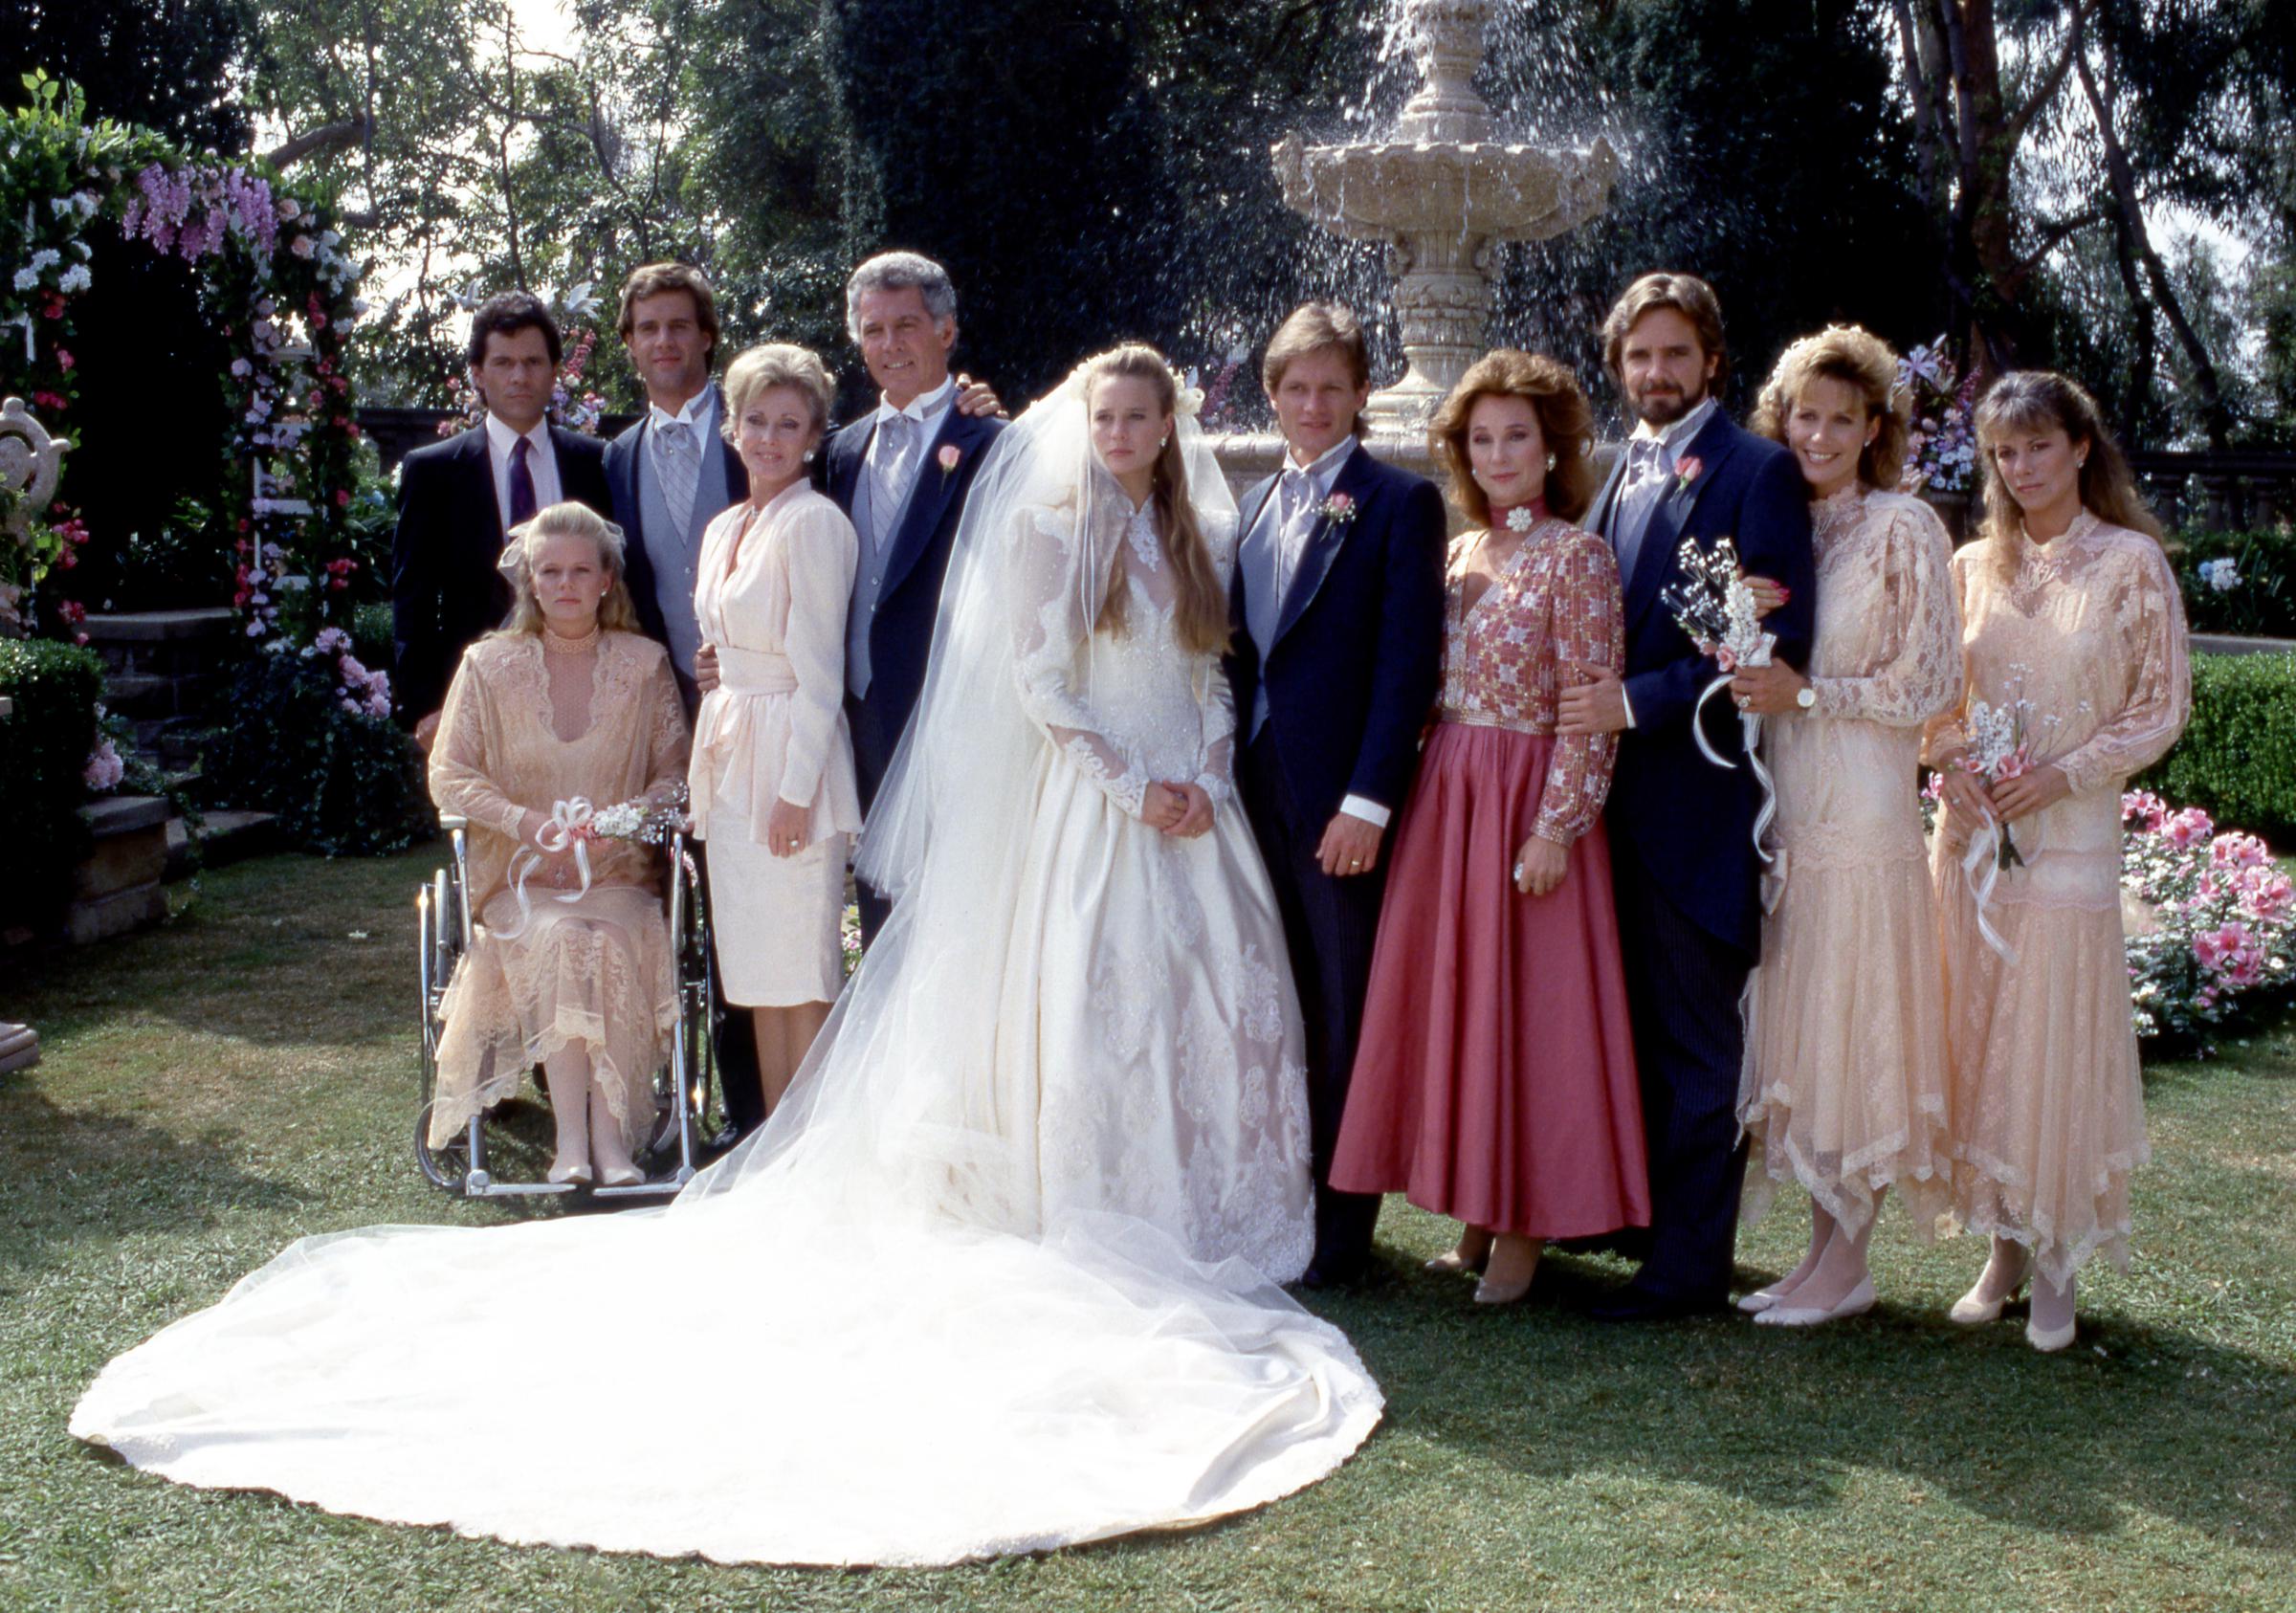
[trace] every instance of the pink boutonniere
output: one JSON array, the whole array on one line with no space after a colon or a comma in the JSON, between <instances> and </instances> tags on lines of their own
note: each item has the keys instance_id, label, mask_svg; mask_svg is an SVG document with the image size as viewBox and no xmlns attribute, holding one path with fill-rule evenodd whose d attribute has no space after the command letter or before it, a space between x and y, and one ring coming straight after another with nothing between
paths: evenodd
<instances>
[{"instance_id":1,"label":"pink boutonniere","mask_svg":"<svg viewBox=\"0 0 2296 1613\"><path fill-rule=\"evenodd\" d=\"M1352 521L1357 514L1356 502L1350 495L1336 492L1328 497L1320 507L1319 514L1323 519L1342 526Z\"/></svg>"},{"instance_id":2,"label":"pink boutonniere","mask_svg":"<svg viewBox=\"0 0 2296 1613\"><path fill-rule=\"evenodd\" d=\"M947 444L940 448L937 455L937 461L943 475L944 478L958 468L961 457L960 450L955 444Z\"/></svg>"},{"instance_id":3,"label":"pink boutonniere","mask_svg":"<svg viewBox=\"0 0 2296 1613\"><path fill-rule=\"evenodd\" d=\"M1703 461L1697 457L1689 456L1679 461L1676 468L1678 491L1687 490L1703 472Z\"/></svg>"}]
</instances>

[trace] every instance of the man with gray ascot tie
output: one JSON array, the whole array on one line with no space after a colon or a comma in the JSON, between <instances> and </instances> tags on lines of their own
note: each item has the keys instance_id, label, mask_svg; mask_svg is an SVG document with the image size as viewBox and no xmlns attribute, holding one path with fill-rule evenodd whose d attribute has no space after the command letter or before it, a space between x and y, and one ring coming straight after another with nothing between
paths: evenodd
<instances>
[{"instance_id":1,"label":"man with gray ascot tie","mask_svg":"<svg viewBox=\"0 0 2296 1613\"><path fill-rule=\"evenodd\" d=\"M848 286L848 328L880 391L878 407L830 434L816 463L817 481L854 524L860 553L847 623L847 709L863 811L872 806L923 685L940 590L967 491L1002 422L993 393L951 376L948 358L958 337L955 291L945 269L915 253L890 252L868 259L852 274ZM888 913L887 904L865 886L859 893L864 937L872 940Z\"/></svg>"}]
</instances>

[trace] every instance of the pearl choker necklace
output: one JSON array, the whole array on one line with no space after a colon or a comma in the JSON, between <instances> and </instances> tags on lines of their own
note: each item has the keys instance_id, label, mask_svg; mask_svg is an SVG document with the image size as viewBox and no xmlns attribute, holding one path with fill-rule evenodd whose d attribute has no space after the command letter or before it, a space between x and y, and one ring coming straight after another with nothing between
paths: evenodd
<instances>
[{"instance_id":1,"label":"pearl choker necklace","mask_svg":"<svg viewBox=\"0 0 2296 1613\"><path fill-rule=\"evenodd\" d=\"M546 651L557 653L573 654L585 652L596 647L601 637L602 630L595 625L587 633L576 638L559 634L545 627L541 634Z\"/></svg>"}]
</instances>

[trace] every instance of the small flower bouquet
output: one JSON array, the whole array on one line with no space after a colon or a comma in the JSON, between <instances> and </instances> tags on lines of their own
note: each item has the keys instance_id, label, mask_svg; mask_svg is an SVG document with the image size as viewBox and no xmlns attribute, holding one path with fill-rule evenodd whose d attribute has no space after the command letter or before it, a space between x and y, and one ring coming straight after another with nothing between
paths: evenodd
<instances>
[{"instance_id":1,"label":"small flower bouquet","mask_svg":"<svg viewBox=\"0 0 2296 1613\"><path fill-rule=\"evenodd\" d=\"M1662 590L1660 599L1702 653L1713 659L1721 674L1703 690L1693 710L1690 733L1702 753L1716 766L1733 770L1736 763L1711 748L1703 726L1705 702L1728 686L1738 668L1769 666L1777 637L1760 627L1756 600L1744 579L1732 539L1723 537L1708 551L1687 538L1677 550L1680 580ZM1762 719L1755 713L1740 712L1744 755L1762 790L1762 803L1753 831L1757 852L1765 864L1774 858L1762 840L1776 813L1775 785L1757 752Z\"/></svg>"},{"instance_id":2,"label":"small flower bouquet","mask_svg":"<svg viewBox=\"0 0 2296 1613\"><path fill-rule=\"evenodd\" d=\"M2189 1044L2203 1058L2213 1051L2212 1036L2241 1018L2296 995L2296 883L2277 868L2265 844L2252 834L2218 831L2207 814L2196 806L2174 811L2151 792L2131 791L2122 797L2124 846L2122 887L2132 1018L2138 1037Z\"/></svg>"},{"instance_id":3,"label":"small flower bouquet","mask_svg":"<svg viewBox=\"0 0 2296 1613\"><path fill-rule=\"evenodd\" d=\"M2033 707L2021 696L1996 707L1979 698L1970 702L1965 721L1968 748L1955 764L1987 787L2020 776L2036 767ZM2006 824L1998 827L1998 846L1993 849L1998 871L2024 864ZM2052 718L2043 734L2057 726Z\"/></svg>"},{"instance_id":4,"label":"small flower bouquet","mask_svg":"<svg viewBox=\"0 0 2296 1613\"><path fill-rule=\"evenodd\" d=\"M665 847L685 823L688 804L687 790L681 783L667 797L655 800L637 800L594 810L579 832L592 842L610 840Z\"/></svg>"}]
</instances>

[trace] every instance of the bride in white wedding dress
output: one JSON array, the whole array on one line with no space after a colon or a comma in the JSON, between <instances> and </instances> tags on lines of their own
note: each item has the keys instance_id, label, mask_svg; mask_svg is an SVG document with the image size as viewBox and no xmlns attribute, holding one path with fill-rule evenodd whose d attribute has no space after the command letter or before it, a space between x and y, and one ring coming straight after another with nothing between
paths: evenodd
<instances>
[{"instance_id":1,"label":"bride in white wedding dress","mask_svg":"<svg viewBox=\"0 0 2296 1613\"><path fill-rule=\"evenodd\" d=\"M341 1513L531 1541L784 1564L935 1564L1197 1522L1263 1504L1324 1476L1358 1447L1380 1418L1381 1396L1344 1337L1279 1291L1307 1263L1313 1232L1299 1024L1269 886L1227 787L1230 716L1209 639L1223 622L1237 519L1219 472L1159 358L1122 348L1089 363L1000 436L966 502L924 696L863 841L860 868L896 905L773 1121L664 1209L486 1228L381 1227L301 1240L202 1311L109 1363L74 1412L72 1432L180 1483L273 1491ZM747 1359L753 1393L669 1425L658 1412L690 1361Z\"/></svg>"}]
</instances>

